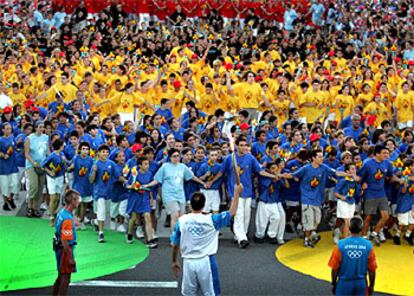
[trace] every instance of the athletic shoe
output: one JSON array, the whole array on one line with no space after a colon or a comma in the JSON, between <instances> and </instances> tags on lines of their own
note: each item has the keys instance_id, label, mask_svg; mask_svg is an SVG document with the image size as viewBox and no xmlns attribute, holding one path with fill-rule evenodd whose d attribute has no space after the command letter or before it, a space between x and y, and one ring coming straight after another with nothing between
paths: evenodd
<instances>
[{"instance_id":1,"label":"athletic shoe","mask_svg":"<svg viewBox=\"0 0 414 296\"><path fill-rule=\"evenodd\" d=\"M311 237L312 244L315 245L321 240L321 236L319 235L315 235Z\"/></svg>"},{"instance_id":2,"label":"athletic shoe","mask_svg":"<svg viewBox=\"0 0 414 296\"><path fill-rule=\"evenodd\" d=\"M255 243L259 243L260 244L264 243L264 238L259 238L255 236L254 236L253 240Z\"/></svg>"},{"instance_id":3,"label":"athletic shoe","mask_svg":"<svg viewBox=\"0 0 414 296\"><path fill-rule=\"evenodd\" d=\"M381 243L386 242L386 238L383 231L381 230L378 235Z\"/></svg>"},{"instance_id":4,"label":"athletic shoe","mask_svg":"<svg viewBox=\"0 0 414 296\"><path fill-rule=\"evenodd\" d=\"M147 247L151 249L157 248L158 247L157 243L153 240L149 241L146 243L146 245Z\"/></svg>"},{"instance_id":5,"label":"athletic shoe","mask_svg":"<svg viewBox=\"0 0 414 296\"><path fill-rule=\"evenodd\" d=\"M270 238L270 244L272 244L276 245L278 242L277 238Z\"/></svg>"},{"instance_id":6,"label":"athletic shoe","mask_svg":"<svg viewBox=\"0 0 414 296\"><path fill-rule=\"evenodd\" d=\"M401 245L401 241L400 236L397 236L397 235L393 237L393 241L395 245Z\"/></svg>"},{"instance_id":7,"label":"athletic shoe","mask_svg":"<svg viewBox=\"0 0 414 296\"><path fill-rule=\"evenodd\" d=\"M3 206L3 210L6 211L11 211L11 208L8 202L6 202L8 201L4 202Z\"/></svg>"},{"instance_id":8,"label":"athletic shoe","mask_svg":"<svg viewBox=\"0 0 414 296\"><path fill-rule=\"evenodd\" d=\"M42 204L41 202L40 209L41 210L47 210L48 208L47 204L44 202Z\"/></svg>"},{"instance_id":9,"label":"athletic shoe","mask_svg":"<svg viewBox=\"0 0 414 296\"><path fill-rule=\"evenodd\" d=\"M80 222L82 223L79 223L78 228L80 230L86 230L86 226L85 226L84 222Z\"/></svg>"},{"instance_id":10,"label":"athletic shoe","mask_svg":"<svg viewBox=\"0 0 414 296\"><path fill-rule=\"evenodd\" d=\"M373 236L373 240L375 244L375 245L379 247L381 244L381 243L380 239L378 235L377 234L374 238Z\"/></svg>"},{"instance_id":11,"label":"athletic shoe","mask_svg":"<svg viewBox=\"0 0 414 296\"><path fill-rule=\"evenodd\" d=\"M8 202L12 209L16 209L16 206L14 201L12 197L11 199L8 200Z\"/></svg>"},{"instance_id":12,"label":"athletic shoe","mask_svg":"<svg viewBox=\"0 0 414 296\"><path fill-rule=\"evenodd\" d=\"M249 246L249 242L247 240L243 240L239 242L239 246L241 249L245 249Z\"/></svg>"},{"instance_id":13,"label":"athletic shoe","mask_svg":"<svg viewBox=\"0 0 414 296\"><path fill-rule=\"evenodd\" d=\"M127 240L125 241L129 244L132 244L133 242L133 235L132 234L128 234L127 236Z\"/></svg>"},{"instance_id":14,"label":"athletic shoe","mask_svg":"<svg viewBox=\"0 0 414 296\"><path fill-rule=\"evenodd\" d=\"M102 234L101 232L98 236L98 242L100 243L104 243L105 241L103 232Z\"/></svg>"},{"instance_id":15,"label":"athletic shoe","mask_svg":"<svg viewBox=\"0 0 414 296\"><path fill-rule=\"evenodd\" d=\"M412 235L408 236L404 235L404 240L406 240L409 245L412 246L414 245L413 239Z\"/></svg>"},{"instance_id":16,"label":"athletic shoe","mask_svg":"<svg viewBox=\"0 0 414 296\"><path fill-rule=\"evenodd\" d=\"M41 218L42 216L42 215L39 210L33 210L33 214L32 217L37 218Z\"/></svg>"},{"instance_id":17,"label":"athletic shoe","mask_svg":"<svg viewBox=\"0 0 414 296\"><path fill-rule=\"evenodd\" d=\"M383 233L386 239L390 239L393 238L393 237L387 228L384 228L383 231Z\"/></svg>"},{"instance_id":18,"label":"athletic shoe","mask_svg":"<svg viewBox=\"0 0 414 296\"><path fill-rule=\"evenodd\" d=\"M143 239L145 236L143 231L142 226L138 226L136 230L136 237L139 239Z\"/></svg>"},{"instance_id":19,"label":"athletic shoe","mask_svg":"<svg viewBox=\"0 0 414 296\"><path fill-rule=\"evenodd\" d=\"M125 233L126 232L126 228L124 224L121 224L117 227L116 231L118 232Z\"/></svg>"},{"instance_id":20,"label":"athletic shoe","mask_svg":"<svg viewBox=\"0 0 414 296\"><path fill-rule=\"evenodd\" d=\"M308 248L313 248L315 247L311 240L307 238L305 238L304 241L304 246Z\"/></svg>"},{"instance_id":21,"label":"athletic shoe","mask_svg":"<svg viewBox=\"0 0 414 296\"><path fill-rule=\"evenodd\" d=\"M84 219L84 223L87 224L91 222L92 221L85 216Z\"/></svg>"},{"instance_id":22,"label":"athletic shoe","mask_svg":"<svg viewBox=\"0 0 414 296\"><path fill-rule=\"evenodd\" d=\"M286 242L282 239L283 240L278 239L277 241L278 245L284 245L285 243Z\"/></svg>"}]
</instances>

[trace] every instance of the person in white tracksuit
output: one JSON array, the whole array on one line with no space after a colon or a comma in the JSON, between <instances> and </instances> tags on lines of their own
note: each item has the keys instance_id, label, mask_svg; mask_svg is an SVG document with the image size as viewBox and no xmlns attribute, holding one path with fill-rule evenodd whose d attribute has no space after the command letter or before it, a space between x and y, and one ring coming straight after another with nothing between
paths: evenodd
<instances>
[{"instance_id":1,"label":"person in white tracksuit","mask_svg":"<svg viewBox=\"0 0 414 296\"><path fill-rule=\"evenodd\" d=\"M236 213L240 194L243 189L243 185L235 185L234 192L234 196L229 210L218 214L203 214L203 210L205 203L205 197L203 193L198 192L194 193L191 199L191 204L192 212L188 214L181 216L175 225L174 230L170 238L173 252L172 270L178 278L181 268L178 259L179 250L183 259L183 269L182 294L186 296L198 295L199 290L203 296L211 296L220 294L220 288L218 270L215 255L218 249L218 238L220 229L230 225L231 219Z\"/></svg>"}]
</instances>

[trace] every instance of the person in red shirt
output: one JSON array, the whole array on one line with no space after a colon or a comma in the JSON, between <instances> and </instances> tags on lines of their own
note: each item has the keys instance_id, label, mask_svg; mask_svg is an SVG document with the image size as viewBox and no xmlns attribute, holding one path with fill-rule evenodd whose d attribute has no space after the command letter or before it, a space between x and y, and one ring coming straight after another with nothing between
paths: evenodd
<instances>
[{"instance_id":1,"label":"person in red shirt","mask_svg":"<svg viewBox=\"0 0 414 296\"><path fill-rule=\"evenodd\" d=\"M186 14L187 18L193 19L192 18L198 17L201 12L199 0L182 0L180 1L182 8L183 12Z\"/></svg>"},{"instance_id":2,"label":"person in red shirt","mask_svg":"<svg viewBox=\"0 0 414 296\"><path fill-rule=\"evenodd\" d=\"M165 21L166 18L169 12L168 11L167 1L165 0L151 0L150 7L150 13L156 20L161 21Z\"/></svg>"}]
</instances>

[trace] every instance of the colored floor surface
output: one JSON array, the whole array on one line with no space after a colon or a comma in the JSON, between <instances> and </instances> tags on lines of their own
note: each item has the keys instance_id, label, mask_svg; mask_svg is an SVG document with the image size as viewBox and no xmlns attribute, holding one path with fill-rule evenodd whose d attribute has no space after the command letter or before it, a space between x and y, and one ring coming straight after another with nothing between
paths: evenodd
<instances>
[{"instance_id":1,"label":"colored floor surface","mask_svg":"<svg viewBox=\"0 0 414 296\"><path fill-rule=\"evenodd\" d=\"M414 260L413 247L408 245L404 240L401 246L393 245L392 241L388 240L387 242L374 249L376 254L378 267L376 281L375 290L379 292L402 295L412 295L414 288L414 282L413 278L414 272ZM328 265L327 266L334 245L332 239L331 232L326 232L322 234L322 240L318 243L314 249L304 247L302 239L295 239L278 248L275 253L278 260L287 267L303 274L309 275L318 279L325 280L330 282L331 278L331 271Z\"/></svg>"},{"instance_id":2,"label":"colored floor surface","mask_svg":"<svg viewBox=\"0 0 414 296\"><path fill-rule=\"evenodd\" d=\"M0 292L5 291L52 286L57 275L55 254L52 249L52 240L54 228L50 227L47 220L12 217L0 217ZM77 265L77 272L72 275L72 282L80 281L94 278L114 273L136 265L145 260L149 254L148 248L140 242L136 241L130 245L126 244L124 235L111 231L105 231L106 243L101 244L97 243L97 234L89 227L86 231L77 231L78 244L75 249L75 258Z\"/></svg>"}]
</instances>

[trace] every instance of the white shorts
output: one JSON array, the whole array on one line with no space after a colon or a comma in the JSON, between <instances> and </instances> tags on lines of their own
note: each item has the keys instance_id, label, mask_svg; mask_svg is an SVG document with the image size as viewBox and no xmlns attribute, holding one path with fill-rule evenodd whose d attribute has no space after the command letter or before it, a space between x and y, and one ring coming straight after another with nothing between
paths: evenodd
<instances>
[{"instance_id":1,"label":"white shorts","mask_svg":"<svg viewBox=\"0 0 414 296\"><path fill-rule=\"evenodd\" d=\"M408 211L410 212L402 213L397 214L398 221L399 225L401 225L405 226L414 224L414 211Z\"/></svg>"},{"instance_id":2,"label":"white shorts","mask_svg":"<svg viewBox=\"0 0 414 296\"><path fill-rule=\"evenodd\" d=\"M94 200L94 210L97 216L97 220L100 221L105 221L106 219L106 212L109 210L110 206L110 200L106 200L103 198L99 198L96 200Z\"/></svg>"},{"instance_id":3,"label":"white shorts","mask_svg":"<svg viewBox=\"0 0 414 296\"><path fill-rule=\"evenodd\" d=\"M69 188L72 188L73 183L74 179L74 177L73 173L66 173L65 177L66 175L66 178L67 184Z\"/></svg>"},{"instance_id":4,"label":"white shorts","mask_svg":"<svg viewBox=\"0 0 414 296\"><path fill-rule=\"evenodd\" d=\"M112 202L111 200L110 207L110 214L111 218L115 218L119 216L127 217L126 209L127 210L128 199L127 199L119 202Z\"/></svg>"},{"instance_id":5,"label":"white shorts","mask_svg":"<svg viewBox=\"0 0 414 296\"><path fill-rule=\"evenodd\" d=\"M186 203L175 200L173 201L166 202L165 205L164 203L165 209L168 215L172 215L170 214L181 212L179 213L183 214L185 213L185 209Z\"/></svg>"},{"instance_id":6,"label":"white shorts","mask_svg":"<svg viewBox=\"0 0 414 296\"><path fill-rule=\"evenodd\" d=\"M61 176L53 178L48 175L46 176L47 182L48 193L51 195L57 194L61 194L63 190L64 186L64 176Z\"/></svg>"},{"instance_id":7,"label":"white shorts","mask_svg":"<svg viewBox=\"0 0 414 296\"><path fill-rule=\"evenodd\" d=\"M398 123L398 127L400 130L403 129L408 128L406 127L412 128L414 125L414 121L408 121L406 122L400 122Z\"/></svg>"},{"instance_id":8,"label":"white shorts","mask_svg":"<svg viewBox=\"0 0 414 296\"><path fill-rule=\"evenodd\" d=\"M217 212L219 211L220 203L220 195L219 190L210 190L200 189L200 192L204 194L206 199L205 206L203 210L204 212L208 213L211 211Z\"/></svg>"},{"instance_id":9,"label":"white shorts","mask_svg":"<svg viewBox=\"0 0 414 296\"><path fill-rule=\"evenodd\" d=\"M351 204L344 202L346 201L338 200L337 203L337 218L348 219L350 219L354 217L355 209L355 204Z\"/></svg>"},{"instance_id":10,"label":"white shorts","mask_svg":"<svg viewBox=\"0 0 414 296\"><path fill-rule=\"evenodd\" d=\"M0 175L0 189L3 196L10 197L11 194L17 194L19 193L18 186L18 173L12 173L14 174L4 175Z\"/></svg>"},{"instance_id":11,"label":"white shorts","mask_svg":"<svg viewBox=\"0 0 414 296\"><path fill-rule=\"evenodd\" d=\"M213 296L215 295L213 282L212 271L210 260L208 256L198 259L193 259L183 258L183 269L182 292L183 296L189 296L198 295L199 290L201 293L199 294L206 296Z\"/></svg>"}]
</instances>

